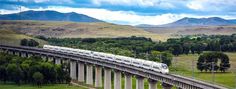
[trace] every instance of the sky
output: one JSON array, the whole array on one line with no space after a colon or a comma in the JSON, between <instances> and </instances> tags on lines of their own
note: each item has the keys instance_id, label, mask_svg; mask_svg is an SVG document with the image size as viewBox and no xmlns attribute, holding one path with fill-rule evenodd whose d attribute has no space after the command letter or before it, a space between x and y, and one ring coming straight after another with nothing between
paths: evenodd
<instances>
[{"instance_id":1,"label":"sky","mask_svg":"<svg viewBox=\"0 0 236 89\"><path fill-rule=\"evenodd\" d=\"M0 0L0 14L6 14L17 13L21 11L33 10L37 11L52 10L64 13L74 12L87 15L97 19L112 23L126 25L136 25L143 24L156 25L160 25L170 23L185 17L200 18L216 17L220 17L226 19L236 19L236 0Z\"/></svg>"}]
</instances>

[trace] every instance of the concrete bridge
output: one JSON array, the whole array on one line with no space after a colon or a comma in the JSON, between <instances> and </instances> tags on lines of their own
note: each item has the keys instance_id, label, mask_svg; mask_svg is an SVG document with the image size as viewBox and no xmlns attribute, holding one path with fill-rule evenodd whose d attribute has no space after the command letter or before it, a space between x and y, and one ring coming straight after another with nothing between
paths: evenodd
<instances>
[{"instance_id":1,"label":"concrete bridge","mask_svg":"<svg viewBox=\"0 0 236 89\"><path fill-rule=\"evenodd\" d=\"M221 86L215 85L200 81L176 75L170 74L163 74L159 73L149 70L141 68L134 67L134 66L117 63L94 58L93 57L89 57L77 55L65 53L46 50L41 48L23 47L0 45L0 50L1 52L5 52L11 54L18 55L24 57L29 57L35 55L41 56L43 59L47 59L52 60L57 64L60 64L66 61L70 63L70 75L73 81L85 82L87 84L91 85L95 85L95 87L100 87L104 86L104 89L112 89L112 85L111 74L112 70L114 73L114 89L121 89L121 85L122 73L124 74L125 80L125 89L132 89L132 77L135 76L136 80L136 89L144 89L144 78L148 79L149 85L149 89L157 89L157 83L161 81L163 89L170 89L174 86L175 86L180 89L225 89L227 88ZM93 78L94 74L93 72L93 68L95 68L95 78ZM104 69L104 76L102 74L102 69ZM104 83L102 83L102 78L104 77Z\"/></svg>"}]
</instances>

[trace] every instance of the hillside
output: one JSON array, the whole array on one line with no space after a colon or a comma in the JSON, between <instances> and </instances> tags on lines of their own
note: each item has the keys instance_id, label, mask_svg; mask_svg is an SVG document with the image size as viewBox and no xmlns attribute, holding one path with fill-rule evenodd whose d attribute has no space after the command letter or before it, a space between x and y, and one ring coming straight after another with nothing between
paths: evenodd
<instances>
[{"instance_id":1,"label":"hillside","mask_svg":"<svg viewBox=\"0 0 236 89\"><path fill-rule=\"evenodd\" d=\"M163 25L161 26L167 26L171 27L180 26L209 26L224 25L232 25L236 24L234 21L235 20L228 20L221 18L217 17L205 18L190 18L187 17L183 18L175 22L169 24Z\"/></svg>"},{"instance_id":2,"label":"hillside","mask_svg":"<svg viewBox=\"0 0 236 89\"><path fill-rule=\"evenodd\" d=\"M192 26L186 27L145 27L141 28L149 32L159 34L164 35L168 37L178 37L184 35L196 35L200 34L211 35L230 35L236 33L236 25L231 25L227 26L200 26L190 27Z\"/></svg>"},{"instance_id":3,"label":"hillside","mask_svg":"<svg viewBox=\"0 0 236 89\"><path fill-rule=\"evenodd\" d=\"M155 25L141 24L136 26L139 27L145 28L150 27L188 27L192 26L190 27L205 26L216 26L231 25L236 25L236 20L234 19L227 20L222 18L217 17L203 18L192 18L187 17L183 18L171 23L162 25Z\"/></svg>"},{"instance_id":4,"label":"hillside","mask_svg":"<svg viewBox=\"0 0 236 89\"><path fill-rule=\"evenodd\" d=\"M137 36L141 36L151 38L156 41L159 40L164 40L166 39L162 36L145 31L141 29L130 26L118 25L107 23L102 22L92 23L84 23L66 22L62 22L42 21L2 21L4 20L0 21L1 27L0 25L0 30L5 29L15 30L16 31L24 34L31 35L35 36L40 35L47 37L67 38L79 38L77 37L84 38L88 38L107 37L111 38L118 37L124 37Z\"/></svg>"},{"instance_id":5,"label":"hillside","mask_svg":"<svg viewBox=\"0 0 236 89\"><path fill-rule=\"evenodd\" d=\"M42 40L31 37L26 35L20 34L10 30L0 30L0 43L3 44L7 44L19 46L20 44L20 40L23 39L33 39L40 43L40 46L44 45L42 44L47 44L47 42Z\"/></svg>"},{"instance_id":6,"label":"hillside","mask_svg":"<svg viewBox=\"0 0 236 89\"><path fill-rule=\"evenodd\" d=\"M68 13L62 13L54 11L27 11L19 13L11 14L0 15L0 20L35 20L52 21L64 21L81 22L104 22L97 19L90 17L86 15L75 13L74 12Z\"/></svg>"}]
</instances>

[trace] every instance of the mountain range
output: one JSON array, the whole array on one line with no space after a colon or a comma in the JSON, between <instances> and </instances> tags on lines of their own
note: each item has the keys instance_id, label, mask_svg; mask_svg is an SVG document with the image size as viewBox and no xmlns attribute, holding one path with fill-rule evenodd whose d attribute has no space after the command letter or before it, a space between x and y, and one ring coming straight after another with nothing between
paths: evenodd
<instances>
[{"instance_id":1,"label":"mountain range","mask_svg":"<svg viewBox=\"0 0 236 89\"><path fill-rule=\"evenodd\" d=\"M0 15L0 20L33 20L50 21L64 21L81 22L103 22L103 21L90 17L86 15L80 14L74 12L68 13L62 13L55 11L26 11L24 12L16 13L12 14L8 14Z\"/></svg>"},{"instance_id":2,"label":"mountain range","mask_svg":"<svg viewBox=\"0 0 236 89\"><path fill-rule=\"evenodd\" d=\"M193 26L213 26L228 25L236 25L236 19L227 20L222 18L217 17L203 18L190 18L186 17L184 18L183 18L172 23L161 25L153 25L143 24L136 26L139 27L178 27Z\"/></svg>"}]
</instances>

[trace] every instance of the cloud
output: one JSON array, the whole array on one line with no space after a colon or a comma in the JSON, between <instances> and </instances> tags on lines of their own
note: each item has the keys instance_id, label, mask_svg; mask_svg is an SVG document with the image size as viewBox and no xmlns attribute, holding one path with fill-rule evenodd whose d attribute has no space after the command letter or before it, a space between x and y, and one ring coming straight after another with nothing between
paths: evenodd
<instances>
[{"instance_id":1,"label":"cloud","mask_svg":"<svg viewBox=\"0 0 236 89\"><path fill-rule=\"evenodd\" d=\"M169 1L168 2L163 0L92 0L92 3L99 6L105 4L116 5L127 6L131 6L146 7L153 7L168 8L172 8L176 7Z\"/></svg>"},{"instance_id":2,"label":"cloud","mask_svg":"<svg viewBox=\"0 0 236 89\"><path fill-rule=\"evenodd\" d=\"M31 8L22 7L22 11L33 10L37 11L52 10L64 13L74 12L87 15L101 20L109 22L118 24L133 25L143 24L158 25L170 23L185 17L203 18L204 17L221 17L227 19L235 19L236 17L232 16L222 15L202 15L184 14L177 14L169 13L157 15L152 16L140 15L132 11L113 11L105 9L87 8L76 8L57 6L50 6L46 8L29 9ZM0 12L3 14L16 13L20 11L18 10L8 10L0 9Z\"/></svg>"},{"instance_id":3,"label":"cloud","mask_svg":"<svg viewBox=\"0 0 236 89\"><path fill-rule=\"evenodd\" d=\"M236 0L193 0L189 1L186 5L188 8L198 11L220 11L231 10L235 10L234 8L236 5Z\"/></svg>"}]
</instances>

